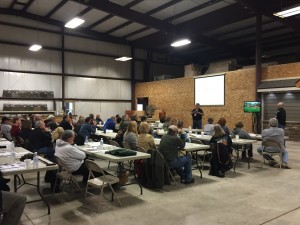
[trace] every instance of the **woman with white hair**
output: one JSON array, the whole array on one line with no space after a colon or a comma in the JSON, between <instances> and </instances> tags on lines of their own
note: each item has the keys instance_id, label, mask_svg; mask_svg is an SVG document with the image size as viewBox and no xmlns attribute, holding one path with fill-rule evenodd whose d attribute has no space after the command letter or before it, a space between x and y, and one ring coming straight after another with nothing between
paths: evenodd
<instances>
[{"instance_id":1,"label":"woman with white hair","mask_svg":"<svg viewBox=\"0 0 300 225\"><path fill-rule=\"evenodd\" d=\"M231 169L232 167L231 155L232 153L232 141L229 135L225 133L225 132L219 124L215 124L214 127L214 132L210 142L212 150L212 156L210 164L210 170L209 175L220 177L222 178L225 177L225 172Z\"/></svg>"}]
</instances>

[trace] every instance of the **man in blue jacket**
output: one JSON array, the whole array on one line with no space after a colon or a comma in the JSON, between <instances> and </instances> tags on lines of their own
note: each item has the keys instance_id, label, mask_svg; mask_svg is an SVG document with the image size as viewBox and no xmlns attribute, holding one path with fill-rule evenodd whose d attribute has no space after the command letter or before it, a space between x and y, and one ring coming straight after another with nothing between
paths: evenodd
<instances>
[{"instance_id":1,"label":"man in blue jacket","mask_svg":"<svg viewBox=\"0 0 300 225\"><path fill-rule=\"evenodd\" d=\"M92 118L89 117L85 118L85 123L81 125L81 127L79 131L79 134L83 136L84 138L88 137L89 138L91 134L96 132L96 127L97 129L96 122L97 121L93 121L93 125L91 125L91 119Z\"/></svg>"},{"instance_id":2,"label":"man in blue jacket","mask_svg":"<svg viewBox=\"0 0 300 225\"><path fill-rule=\"evenodd\" d=\"M114 116L112 116L112 117L108 119L104 125L103 130L105 134L106 130L115 130L115 126L116 124L115 120L116 120Z\"/></svg>"}]
</instances>

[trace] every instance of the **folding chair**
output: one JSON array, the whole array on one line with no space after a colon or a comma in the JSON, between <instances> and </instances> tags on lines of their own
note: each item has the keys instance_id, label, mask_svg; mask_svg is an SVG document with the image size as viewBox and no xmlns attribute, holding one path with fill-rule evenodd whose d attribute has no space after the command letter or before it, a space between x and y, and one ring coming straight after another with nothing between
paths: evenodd
<instances>
[{"instance_id":1,"label":"folding chair","mask_svg":"<svg viewBox=\"0 0 300 225\"><path fill-rule=\"evenodd\" d=\"M283 162L282 159L282 155L283 149L281 147L280 143L277 142L272 140L265 140L267 141L263 141L262 144L263 149L262 150L262 157L261 168L263 165L264 162L265 164L265 160L264 155L275 156L273 155L278 155L280 159L280 169L281 167ZM268 149L270 147L273 149Z\"/></svg>"},{"instance_id":2,"label":"folding chair","mask_svg":"<svg viewBox=\"0 0 300 225\"><path fill-rule=\"evenodd\" d=\"M72 172L67 169L63 160L56 156L55 157L55 158L59 168L56 174L55 185L53 186L56 187L57 181L57 179L60 179L62 182L62 197L65 188L65 184L67 183L71 183L76 189L77 187L79 191L83 194L83 193L80 187L76 178L72 173ZM53 192L55 191L55 187L54 189Z\"/></svg>"},{"instance_id":3,"label":"folding chair","mask_svg":"<svg viewBox=\"0 0 300 225\"><path fill-rule=\"evenodd\" d=\"M118 178L111 175L106 175L105 173L100 166L93 161L89 160L85 161L87 167L89 170L89 179L87 182L85 194L85 201L86 203L86 198L88 194L95 196L96 195L88 191L89 186L100 189L101 191L99 197L101 200L101 197L105 198L103 194L104 187L108 187L111 189L112 193L111 201L113 201L114 195L117 200L117 201L121 207L122 205L115 192L112 186L114 184L118 183L119 179ZM101 177L95 177L92 171L97 172L103 174ZM99 200L98 211L99 213L100 202Z\"/></svg>"}]
</instances>

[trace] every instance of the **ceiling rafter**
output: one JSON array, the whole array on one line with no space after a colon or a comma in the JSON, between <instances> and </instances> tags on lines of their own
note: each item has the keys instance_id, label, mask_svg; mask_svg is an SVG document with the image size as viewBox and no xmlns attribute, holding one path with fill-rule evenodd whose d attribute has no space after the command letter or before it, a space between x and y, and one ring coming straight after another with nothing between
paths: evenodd
<instances>
[{"instance_id":1,"label":"ceiling rafter","mask_svg":"<svg viewBox=\"0 0 300 225\"><path fill-rule=\"evenodd\" d=\"M53 15L63 6L69 1L67 0L63 0L53 8L53 9L44 17L49 18Z\"/></svg>"},{"instance_id":2,"label":"ceiling rafter","mask_svg":"<svg viewBox=\"0 0 300 225\"><path fill-rule=\"evenodd\" d=\"M88 7L86 8L79 13L78 12L77 17L81 17L88 13L89 12L93 9L92 7Z\"/></svg>"},{"instance_id":3,"label":"ceiling rafter","mask_svg":"<svg viewBox=\"0 0 300 225\"><path fill-rule=\"evenodd\" d=\"M105 18L100 19L87 27L87 29L91 29L96 26L97 26L106 21L112 18L113 17L115 16L111 14L108 15L104 17ZM134 6L135 5L136 5L144 1L145 0L136 0L124 6L125 7L129 8Z\"/></svg>"},{"instance_id":4,"label":"ceiling rafter","mask_svg":"<svg viewBox=\"0 0 300 225\"><path fill-rule=\"evenodd\" d=\"M87 2L82 2L82 4L95 8L95 9L103 11L113 15L121 17L131 21L135 22L151 27L167 32L172 32L173 28L173 24L166 23L160 20L131 9L129 8L124 7L115 3L104 0L90 0ZM76 2L78 2L75 0L71 0Z\"/></svg>"},{"instance_id":5,"label":"ceiling rafter","mask_svg":"<svg viewBox=\"0 0 300 225\"><path fill-rule=\"evenodd\" d=\"M162 32L158 32L139 39L132 42L137 46L149 46L149 48L156 48L165 45L169 45L175 38L184 37L188 37L193 40L197 40L200 37L206 32L241 20L244 20L253 16L253 11L250 12L246 10L241 6L237 4L233 4L223 8L202 16L176 26L173 34L167 34Z\"/></svg>"},{"instance_id":6,"label":"ceiling rafter","mask_svg":"<svg viewBox=\"0 0 300 225\"><path fill-rule=\"evenodd\" d=\"M174 5L184 0L173 0L171 1L166 3L161 6L158 7L149 11L150 12L144 13L147 15L152 15L158 12ZM106 34L112 33L129 25L135 22L129 21L126 22L118 26L113 28L105 33L108 33Z\"/></svg>"},{"instance_id":7,"label":"ceiling rafter","mask_svg":"<svg viewBox=\"0 0 300 225\"><path fill-rule=\"evenodd\" d=\"M32 20L33 20L45 23L63 28L64 27L64 23L60 21L54 19L48 18L45 16L41 16L37 15L27 12L25 12L13 9L5 8L0 8L0 14L13 15L18 16ZM129 42L121 38L115 37L95 31L84 29L86 28L76 28L76 32L80 33L84 35L89 35L98 39L99 40L111 42L120 44L124 44L131 45L131 42Z\"/></svg>"},{"instance_id":8,"label":"ceiling rafter","mask_svg":"<svg viewBox=\"0 0 300 225\"><path fill-rule=\"evenodd\" d=\"M29 0L25 6L24 5L23 11L25 11L32 5L35 0Z\"/></svg>"},{"instance_id":9,"label":"ceiling rafter","mask_svg":"<svg viewBox=\"0 0 300 225\"><path fill-rule=\"evenodd\" d=\"M172 22L174 20L187 15L194 12L198 11L208 6L210 6L219 2L224 1L222 0L212 0L214 1L207 2L190 9L183 12L167 18L162 21L168 22ZM138 30L126 35L127 36L123 36L123 38L127 38L143 32L148 30L152 28L150 27L146 27L139 30Z\"/></svg>"},{"instance_id":10,"label":"ceiling rafter","mask_svg":"<svg viewBox=\"0 0 300 225\"><path fill-rule=\"evenodd\" d=\"M12 0L14 1L10 4L9 8L12 9L13 9L14 6L17 2L17 0Z\"/></svg>"},{"instance_id":11,"label":"ceiling rafter","mask_svg":"<svg viewBox=\"0 0 300 225\"><path fill-rule=\"evenodd\" d=\"M294 29L298 31L300 31L300 28L299 21L292 17L286 18L280 18L273 15L274 12L270 9L270 5L269 4L265 5L264 2L265 1L249 0L237 0L240 4L245 6L245 5L251 8L257 12L270 18ZM286 0L286 6L288 6L290 4L294 4L297 2L290 0ZM276 11L279 9L275 9Z\"/></svg>"}]
</instances>

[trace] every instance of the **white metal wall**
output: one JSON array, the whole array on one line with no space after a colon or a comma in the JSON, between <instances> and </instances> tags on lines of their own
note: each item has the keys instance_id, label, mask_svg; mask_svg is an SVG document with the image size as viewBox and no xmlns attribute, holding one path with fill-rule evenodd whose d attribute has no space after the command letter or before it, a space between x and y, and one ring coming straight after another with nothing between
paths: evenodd
<instances>
[{"instance_id":1,"label":"white metal wall","mask_svg":"<svg viewBox=\"0 0 300 225\"><path fill-rule=\"evenodd\" d=\"M112 99L131 100L131 81L118 80L96 79L92 78L70 77L66 77L66 98L72 98L95 99Z\"/></svg>"},{"instance_id":2,"label":"white metal wall","mask_svg":"<svg viewBox=\"0 0 300 225\"><path fill-rule=\"evenodd\" d=\"M54 91L55 98L62 98L61 76L34 74L29 72L58 73L62 73L62 60L60 51L43 49L37 52L29 52L28 47L34 43L38 43L45 47L58 48L62 46L60 35L4 25L0 25L0 41L10 42L18 43L25 46L6 44L0 44L0 69L4 70L23 71L25 72L0 72L0 97L4 89L23 90L39 90ZM124 80L119 80L72 77L67 76L65 82L65 97L67 98L131 100L131 85L130 81ZM130 62L117 62L111 57L98 56L91 54L73 53L65 51L65 73L86 76L93 76L113 78L130 79L131 75L131 66ZM130 47L128 46L75 37L65 35L65 48L70 50L92 52L90 53L118 56L130 55ZM112 115L118 114L122 114L127 110L131 108L130 102L126 103L122 102L88 102L80 101L75 103L75 114L87 116L90 112L95 114L100 113L106 119ZM13 16L8 16L0 15L0 21L31 26L59 31L59 28ZM136 62L136 79L143 79L143 62ZM4 103L25 103L24 101L0 100L0 112ZM45 101L50 111L55 108L52 101ZM145 52L141 49L137 51L137 55L145 58ZM41 101L26 101L27 104L41 103ZM61 109L61 102L56 103L58 113Z\"/></svg>"},{"instance_id":3,"label":"white metal wall","mask_svg":"<svg viewBox=\"0 0 300 225\"><path fill-rule=\"evenodd\" d=\"M65 72L71 74L78 74L92 76L106 77L121 78L125 78L130 79L130 62L128 61L124 62L120 62L113 59L113 58L97 56L84 54L72 53L65 53Z\"/></svg>"},{"instance_id":4,"label":"white metal wall","mask_svg":"<svg viewBox=\"0 0 300 225\"><path fill-rule=\"evenodd\" d=\"M75 102L75 106L76 114L86 116L90 113L96 114L100 114L103 121L104 120L105 121L112 116L114 116L117 114L124 114L125 110L127 110L131 108L131 103L120 103L108 102L104 102L98 103L100 102Z\"/></svg>"}]
</instances>

